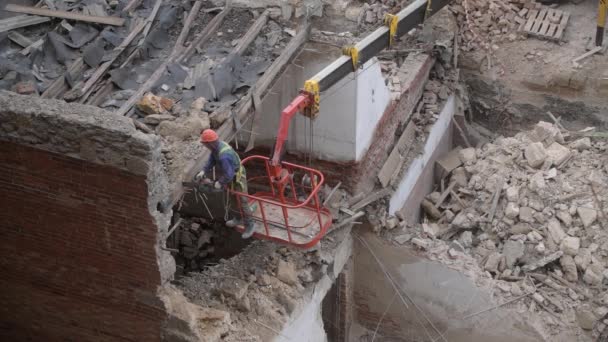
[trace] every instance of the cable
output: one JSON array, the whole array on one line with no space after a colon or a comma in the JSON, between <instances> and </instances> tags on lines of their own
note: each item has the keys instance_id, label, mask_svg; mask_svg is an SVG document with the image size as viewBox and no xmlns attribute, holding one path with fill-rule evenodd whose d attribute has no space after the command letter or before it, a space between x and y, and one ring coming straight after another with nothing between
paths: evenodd
<instances>
[{"instance_id":1,"label":"cable","mask_svg":"<svg viewBox=\"0 0 608 342\"><path fill-rule=\"evenodd\" d=\"M391 284L397 292L402 302L407 308L410 307L406 304L405 300L401 294L402 291L408 299L412 304L420 313L423 317L440 336L445 342L448 342L446 338L443 335L432 322L428 317L424 311L415 303L406 291L396 284L392 277L380 260L369 246L366 241L357 235L355 236L369 251L372 255ZM423 323L422 325L428 337L433 340L425 325Z\"/></svg>"}]
</instances>

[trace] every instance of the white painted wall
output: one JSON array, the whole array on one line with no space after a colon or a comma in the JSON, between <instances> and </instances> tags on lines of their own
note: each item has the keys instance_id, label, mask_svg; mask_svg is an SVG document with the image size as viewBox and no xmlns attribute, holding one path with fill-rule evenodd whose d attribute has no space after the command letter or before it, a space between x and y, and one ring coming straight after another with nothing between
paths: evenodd
<instances>
[{"instance_id":1,"label":"white painted wall","mask_svg":"<svg viewBox=\"0 0 608 342\"><path fill-rule=\"evenodd\" d=\"M452 118L456 109L455 97L452 94L448 99L438 119L431 129L425 145L423 154L415 159L411 164L407 172L400 182L397 189L391 197L389 207L389 215L392 215L401 209L408 199L413 189L426 166L430 161L431 157L438 146L441 139L450 127Z\"/></svg>"},{"instance_id":2,"label":"white painted wall","mask_svg":"<svg viewBox=\"0 0 608 342\"><path fill-rule=\"evenodd\" d=\"M386 85L381 73L380 65L375 58L366 63L363 67L363 71L357 72L356 101L356 129L355 152L355 157L357 161L361 159L371 144L375 128L390 103L390 93Z\"/></svg>"},{"instance_id":3,"label":"white painted wall","mask_svg":"<svg viewBox=\"0 0 608 342\"><path fill-rule=\"evenodd\" d=\"M378 61L374 59L367 62L356 74L352 73L321 94L320 114L312 123L313 150L317 158L334 161L358 161L364 154L371 142L376 125L390 102L390 94L384 82ZM307 44L304 49L276 82L272 89L262 101L262 116L259 126L254 129L257 134L256 144L271 146L274 142L281 112L298 93L305 81L341 55L338 49L318 44ZM292 121L288 140L286 144L289 151L307 152L310 143L311 129L309 119L298 114Z\"/></svg>"}]
</instances>

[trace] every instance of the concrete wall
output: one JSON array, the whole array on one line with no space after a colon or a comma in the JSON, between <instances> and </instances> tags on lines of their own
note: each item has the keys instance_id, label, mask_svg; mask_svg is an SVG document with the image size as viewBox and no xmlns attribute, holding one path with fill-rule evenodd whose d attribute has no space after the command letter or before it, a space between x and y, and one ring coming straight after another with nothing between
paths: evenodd
<instances>
[{"instance_id":1,"label":"concrete wall","mask_svg":"<svg viewBox=\"0 0 608 342\"><path fill-rule=\"evenodd\" d=\"M418 222L420 211L420 202L427 194L431 192L434 184L434 165L436 160L452 148L452 121L456 108L456 102L453 94L447 101L436 122L433 126L430 132L425 145L423 153L413 161L390 199L389 214L392 215L399 210L408 222Z\"/></svg>"},{"instance_id":2,"label":"concrete wall","mask_svg":"<svg viewBox=\"0 0 608 342\"><path fill-rule=\"evenodd\" d=\"M331 255L325 255L323 259L330 260L330 263L326 273L314 286L312 293L308 294L306 300L302 301L305 304L295 310L279 335L272 341L277 342L323 342L328 340L324 329L321 310L323 300L351 257L353 249L353 240L349 229L333 236L340 239L338 245L334 248L329 249Z\"/></svg>"},{"instance_id":3,"label":"concrete wall","mask_svg":"<svg viewBox=\"0 0 608 342\"><path fill-rule=\"evenodd\" d=\"M539 333L515 311L505 306L466 318L468 315L495 307L491 292L476 286L475 282L462 273L447 266L417 257L416 252L400 246L396 247L384 241L372 232L361 233L362 243L356 240L354 254L354 308L356 325L364 327L368 337L378 328L376 340L381 341L397 336L404 341L441 341L440 335L432 328L427 319L442 333L446 341L487 341L502 342L515 341L530 342L543 340ZM391 275L402 296L397 295L395 289L387 279L382 269ZM353 332L350 338L355 341L363 334ZM376 257L381 261L384 267L379 267Z\"/></svg>"},{"instance_id":4,"label":"concrete wall","mask_svg":"<svg viewBox=\"0 0 608 342\"><path fill-rule=\"evenodd\" d=\"M171 214L157 211L158 204L167 192L167 182L160 162L161 150L159 139L136 131L129 119L92 107L27 97L0 91L0 207L2 211L0 222L0 250L2 254L0 285L1 322L0 335L6 341L26 340L43 341L71 340L76 341L159 341L165 314L163 304L157 298L157 289L173 276L175 267L173 259L168 252L161 250Z\"/></svg>"},{"instance_id":5,"label":"concrete wall","mask_svg":"<svg viewBox=\"0 0 608 342\"><path fill-rule=\"evenodd\" d=\"M310 138L312 133L315 156L321 159L342 162L356 161L361 159L371 142L375 128L390 102L389 92L385 84L377 60L371 60L355 74L351 74L326 91L322 93L319 116L313 121L311 134L310 120L300 115L296 116L292 121L287 146L290 152L305 152L309 150ZM262 101L262 115L261 124L253 129L258 135L255 142L268 146L273 144L277 129L281 112L298 93L303 86L304 82L341 55L338 49L319 44L307 44L304 49L276 82L271 90Z\"/></svg>"}]
</instances>

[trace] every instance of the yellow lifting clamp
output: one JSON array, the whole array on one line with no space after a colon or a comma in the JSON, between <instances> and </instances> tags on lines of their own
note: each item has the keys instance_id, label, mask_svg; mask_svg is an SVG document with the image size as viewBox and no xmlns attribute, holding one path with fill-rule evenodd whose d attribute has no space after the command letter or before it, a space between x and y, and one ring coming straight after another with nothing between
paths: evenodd
<instances>
[{"instance_id":1,"label":"yellow lifting clamp","mask_svg":"<svg viewBox=\"0 0 608 342\"><path fill-rule=\"evenodd\" d=\"M395 15L387 13L385 16L384 20L384 24L389 28L389 47L392 47L393 44L397 33L398 25L399 20L398 19L397 15Z\"/></svg>"},{"instance_id":2,"label":"yellow lifting clamp","mask_svg":"<svg viewBox=\"0 0 608 342\"><path fill-rule=\"evenodd\" d=\"M358 53L359 53L357 48L353 45L347 45L342 48L342 51L343 55L351 57L352 62L353 66L353 70L356 71L359 65L358 64L358 57L359 57Z\"/></svg>"},{"instance_id":3,"label":"yellow lifting clamp","mask_svg":"<svg viewBox=\"0 0 608 342\"><path fill-rule=\"evenodd\" d=\"M427 4L425 12L425 20L429 18L428 17L431 15L430 11L431 13L432 0L427 0Z\"/></svg>"},{"instance_id":4,"label":"yellow lifting clamp","mask_svg":"<svg viewBox=\"0 0 608 342\"><path fill-rule=\"evenodd\" d=\"M304 109L303 114L305 116L314 119L318 115L320 106L320 94L318 81L314 79L310 79L305 82L304 86L304 90L312 95L312 103Z\"/></svg>"}]
</instances>

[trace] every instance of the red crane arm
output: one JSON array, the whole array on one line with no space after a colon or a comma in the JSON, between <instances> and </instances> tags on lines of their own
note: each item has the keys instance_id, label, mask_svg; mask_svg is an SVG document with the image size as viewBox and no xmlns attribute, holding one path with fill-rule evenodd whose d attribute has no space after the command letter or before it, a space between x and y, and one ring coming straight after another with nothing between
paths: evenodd
<instances>
[{"instance_id":1,"label":"red crane arm","mask_svg":"<svg viewBox=\"0 0 608 342\"><path fill-rule=\"evenodd\" d=\"M311 94L302 91L287 107L285 107L281 113L280 121L271 161L270 161L272 176L276 177L280 177L281 167L281 156L284 144L288 136L289 131L289 127L291 120L298 112L303 110L311 104Z\"/></svg>"}]
</instances>

